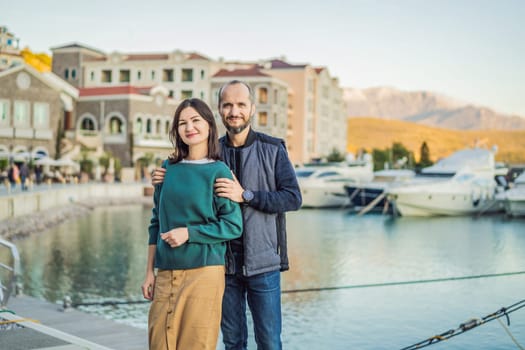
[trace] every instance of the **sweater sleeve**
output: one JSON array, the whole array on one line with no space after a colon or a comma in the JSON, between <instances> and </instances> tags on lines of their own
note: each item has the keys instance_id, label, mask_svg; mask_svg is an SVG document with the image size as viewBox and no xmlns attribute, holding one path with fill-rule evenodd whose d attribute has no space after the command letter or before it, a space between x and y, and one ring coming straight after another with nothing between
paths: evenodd
<instances>
[{"instance_id":1,"label":"sweater sleeve","mask_svg":"<svg viewBox=\"0 0 525 350\"><path fill-rule=\"evenodd\" d=\"M160 193L162 189L162 183L154 186L153 204L154 204L152 211L152 215L148 229L149 234L149 238L148 242L150 246L151 245L157 244L159 236L160 227L159 222L159 216L158 209L159 207ZM167 167L167 160L165 160L162 165L163 169Z\"/></svg>"},{"instance_id":2,"label":"sweater sleeve","mask_svg":"<svg viewBox=\"0 0 525 350\"><path fill-rule=\"evenodd\" d=\"M193 243L210 244L219 243L237 238L241 236L243 228L243 223L242 215L239 204L228 199L214 195L213 199L217 220L210 222L200 224L188 225L189 243ZM232 178L231 172L226 168L228 170L218 177L227 177Z\"/></svg>"},{"instance_id":3,"label":"sweater sleeve","mask_svg":"<svg viewBox=\"0 0 525 350\"><path fill-rule=\"evenodd\" d=\"M280 143L275 166L276 185L277 191L253 191L254 195L254 199L250 201L249 205L254 208L263 212L272 214L277 213L283 213L287 211L297 210L301 207L302 201L302 197L293 166L290 161L284 145Z\"/></svg>"},{"instance_id":4,"label":"sweater sleeve","mask_svg":"<svg viewBox=\"0 0 525 350\"><path fill-rule=\"evenodd\" d=\"M152 209L152 215L148 229L149 235L149 239L148 243L151 245L157 244L158 240L160 227L159 222L158 208L159 202L160 192L162 188L162 183L155 186L153 198L154 205Z\"/></svg>"}]
</instances>

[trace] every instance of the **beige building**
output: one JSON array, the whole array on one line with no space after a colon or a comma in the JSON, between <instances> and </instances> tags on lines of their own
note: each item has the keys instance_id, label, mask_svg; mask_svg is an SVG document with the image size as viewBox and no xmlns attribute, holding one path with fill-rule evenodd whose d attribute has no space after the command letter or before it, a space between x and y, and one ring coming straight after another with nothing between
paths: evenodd
<instances>
[{"instance_id":1,"label":"beige building","mask_svg":"<svg viewBox=\"0 0 525 350\"><path fill-rule=\"evenodd\" d=\"M77 109L77 118L74 138L77 149L73 153L77 158L83 147L92 150L99 156L104 152L108 152L113 156L119 158L124 166L128 166L140 159L146 157L150 154L159 159L165 159L174 149L168 137L174 112L178 104L175 100L169 97L169 92L163 85L152 88L140 88L128 86L116 86L114 87L81 88Z\"/></svg>"},{"instance_id":2,"label":"beige building","mask_svg":"<svg viewBox=\"0 0 525 350\"><path fill-rule=\"evenodd\" d=\"M0 154L22 161L44 156L57 157L57 141L66 130L68 126L67 122L74 119L76 102L78 95L78 90L52 73L41 73L26 64L21 64L0 72Z\"/></svg>"},{"instance_id":3,"label":"beige building","mask_svg":"<svg viewBox=\"0 0 525 350\"><path fill-rule=\"evenodd\" d=\"M20 53L19 44L19 39L15 37L13 33L9 32L7 27L3 26L0 26L0 70L3 70L15 65L20 64L24 62L23 58Z\"/></svg>"},{"instance_id":4,"label":"beige building","mask_svg":"<svg viewBox=\"0 0 525 350\"><path fill-rule=\"evenodd\" d=\"M145 87L164 86L168 91L168 96L176 101L194 97L210 102L210 79L216 68L216 64L207 58L197 53L185 53L178 50L168 53L126 53L114 52L107 54L99 50L91 48L80 44L75 43L53 48L53 72L76 86L85 88L126 86Z\"/></svg>"},{"instance_id":5,"label":"beige building","mask_svg":"<svg viewBox=\"0 0 525 350\"><path fill-rule=\"evenodd\" d=\"M53 72L72 84L83 89L114 88L140 89L147 91L162 87L174 110L177 102L190 97L203 98L216 112L217 104L217 92L220 86L229 80L238 79L245 81L252 87L256 100L257 110L253 123L255 129L286 140L292 162L298 164L324 158L334 150L346 153L346 116L342 96L342 91L336 78L331 77L327 68L316 68L309 65L295 65L279 59L259 62L237 62L213 61L199 54L176 51L165 53L124 53L114 52L107 54L99 50L75 43L53 48ZM122 107L122 120L128 129L139 124L138 116L132 114L132 108ZM122 146L123 139L119 137L120 147L113 138L101 137L100 141L106 148L123 155ZM95 109L92 102L78 115L80 119L75 122L76 128L84 123L82 116L91 113L94 120L100 119L100 111ZM153 104L145 104L153 110L142 110L142 115L157 116L151 119L156 124L159 119L163 124L165 115L157 111ZM134 146L123 160L133 161L135 151L142 152ZM133 93L131 100L148 97L146 95ZM101 133L105 126L100 124L107 119L98 120ZM100 96L94 95L89 97L93 103ZM221 120L217 119L219 127L224 131ZM85 100L81 93L82 105Z\"/></svg>"},{"instance_id":6,"label":"beige building","mask_svg":"<svg viewBox=\"0 0 525 350\"><path fill-rule=\"evenodd\" d=\"M335 148L344 155L346 151L346 116L342 96L344 91L339 87L337 79L330 77L328 70L324 68L315 68L307 64L301 65L292 64L277 59L261 63L262 71L286 82L289 87L289 133L287 142L291 159L296 163L309 162L313 159L325 158Z\"/></svg>"}]
</instances>

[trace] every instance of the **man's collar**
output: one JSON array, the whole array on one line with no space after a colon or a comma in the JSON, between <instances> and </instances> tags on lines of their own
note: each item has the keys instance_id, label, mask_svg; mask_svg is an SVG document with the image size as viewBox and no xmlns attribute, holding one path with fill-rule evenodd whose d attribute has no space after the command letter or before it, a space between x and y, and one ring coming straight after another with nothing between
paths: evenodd
<instances>
[{"instance_id":1,"label":"man's collar","mask_svg":"<svg viewBox=\"0 0 525 350\"><path fill-rule=\"evenodd\" d=\"M226 144L231 147L240 148L248 147L249 146L254 142L256 138L256 134L254 130L250 127L249 130L245 143L243 145L236 147L232 145L232 142L231 142L229 133L226 133L225 138L226 136Z\"/></svg>"}]
</instances>

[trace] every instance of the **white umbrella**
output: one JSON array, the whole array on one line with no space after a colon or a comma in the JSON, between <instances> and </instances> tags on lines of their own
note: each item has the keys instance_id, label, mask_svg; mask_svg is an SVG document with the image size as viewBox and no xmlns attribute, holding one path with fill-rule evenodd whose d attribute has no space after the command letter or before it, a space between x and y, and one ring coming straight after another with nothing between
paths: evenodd
<instances>
[{"instance_id":1,"label":"white umbrella","mask_svg":"<svg viewBox=\"0 0 525 350\"><path fill-rule=\"evenodd\" d=\"M78 163L74 161L69 158L62 158L55 161L57 163L54 165L64 167L70 167L76 170L79 170L80 168L79 163Z\"/></svg>"},{"instance_id":2,"label":"white umbrella","mask_svg":"<svg viewBox=\"0 0 525 350\"><path fill-rule=\"evenodd\" d=\"M56 163L58 162L53 159L48 157L43 157L45 158L41 158L36 161L35 162L36 165L51 166L55 166L59 165Z\"/></svg>"},{"instance_id":3,"label":"white umbrella","mask_svg":"<svg viewBox=\"0 0 525 350\"><path fill-rule=\"evenodd\" d=\"M31 155L29 152L18 152L20 153L16 153L12 154L14 162L15 161L23 161L21 162L27 161L30 159Z\"/></svg>"}]
</instances>

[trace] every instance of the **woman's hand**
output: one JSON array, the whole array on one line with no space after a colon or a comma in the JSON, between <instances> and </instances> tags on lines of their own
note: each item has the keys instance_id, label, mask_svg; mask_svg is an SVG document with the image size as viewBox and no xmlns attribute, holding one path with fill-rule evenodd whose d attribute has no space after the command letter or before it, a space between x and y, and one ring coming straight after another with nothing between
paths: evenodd
<instances>
[{"instance_id":1,"label":"woman's hand","mask_svg":"<svg viewBox=\"0 0 525 350\"><path fill-rule=\"evenodd\" d=\"M180 228L176 228L169 231L160 235L161 239L165 241L170 247L174 248L180 246L188 241L189 237L188 229L186 227L182 227Z\"/></svg>"},{"instance_id":2,"label":"woman's hand","mask_svg":"<svg viewBox=\"0 0 525 350\"><path fill-rule=\"evenodd\" d=\"M154 289L155 277L153 273L148 273L141 287L143 295L144 298L148 300L153 300L154 293Z\"/></svg>"},{"instance_id":3,"label":"woman's hand","mask_svg":"<svg viewBox=\"0 0 525 350\"><path fill-rule=\"evenodd\" d=\"M152 185L154 185L161 184L164 180L166 169L161 167L156 167L151 173L151 181Z\"/></svg>"}]
</instances>

